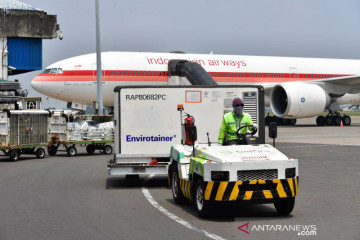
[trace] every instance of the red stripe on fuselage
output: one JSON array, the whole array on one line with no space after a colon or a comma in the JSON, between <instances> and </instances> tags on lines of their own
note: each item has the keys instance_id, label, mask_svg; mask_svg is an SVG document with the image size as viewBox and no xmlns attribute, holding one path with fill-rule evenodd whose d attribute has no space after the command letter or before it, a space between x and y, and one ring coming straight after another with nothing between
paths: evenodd
<instances>
[{"instance_id":1,"label":"red stripe on fuselage","mask_svg":"<svg viewBox=\"0 0 360 240\"><path fill-rule=\"evenodd\" d=\"M213 77L216 82L252 82L256 83L260 82L269 83L274 83L294 81L307 81L330 78L346 76L350 76L352 75L338 74L299 74L291 73L293 74L285 73L256 73L224 72L209 72L210 76ZM150 82L168 82L168 72L164 71L136 71L114 70L103 70L103 81L116 81L123 82L121 81ZM68 71L64 71L63 74L41 73L33 81L40 82L59 82L63 81L67 82L80 81L96 81L96 70L72 70Z\"/></svg>"}]
</instances>

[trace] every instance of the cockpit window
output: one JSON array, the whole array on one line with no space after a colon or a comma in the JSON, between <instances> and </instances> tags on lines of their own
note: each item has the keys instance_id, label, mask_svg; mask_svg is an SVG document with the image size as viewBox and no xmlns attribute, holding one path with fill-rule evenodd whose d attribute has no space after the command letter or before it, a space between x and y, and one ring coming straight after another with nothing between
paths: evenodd
<instances>
[{"instance_id":1,"label":"cockpit window","mask_svg":"<svg viewBox=\"0 0 360 240\"><path fill-rule=\"evenodd\" d=\"M63 74L63 72L62 68L50 68L46 69L42 72L45 73L60 74Z\"/></svg>"}]
</instances>

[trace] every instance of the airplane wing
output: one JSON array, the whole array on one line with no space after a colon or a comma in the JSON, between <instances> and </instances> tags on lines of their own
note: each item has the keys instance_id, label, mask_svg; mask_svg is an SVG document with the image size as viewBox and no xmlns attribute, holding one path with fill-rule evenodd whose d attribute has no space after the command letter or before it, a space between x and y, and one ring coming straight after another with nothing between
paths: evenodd
<instances>
[{"instance_id":1,"label":"airplane wing","mask_svg":"<svg viewBox=\"0 0 360 240\"><path fill-rule=\"evenodd\" d=\"M360 93L360 76L350 76L346 77L343 77L331 78L319 80L312 81L312 82L317 83L329 83L343 88L346 89L346 93L355 94Z\"/></svg>"},{"instance_id":2,"label":"airplane wing","mask_svg":"<svg viewBox=\"0 0 360 240\"><path fill-rule=\"evenodd\" d=\"M310 81L304 81L304 83L313 83L321 85L326 84L331 84L333 87L326 89L330 93L339 94L343 94L347 93L352 94L356 94L360 93L360 76L356 75L358 76L354 76L340 77L323 79ZM272 89L278 83L272 83L268 84L264 84L265 95L269 96Z\"/></svg>"}]
</instances>

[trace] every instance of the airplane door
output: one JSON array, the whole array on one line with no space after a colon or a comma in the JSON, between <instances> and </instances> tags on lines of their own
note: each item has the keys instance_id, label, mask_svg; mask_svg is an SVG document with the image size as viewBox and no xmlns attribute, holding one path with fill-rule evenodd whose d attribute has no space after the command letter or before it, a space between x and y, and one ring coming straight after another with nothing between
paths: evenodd
<instances>
[{"instance_id":1,"label":"airplane door","mask_svg":"<svg viewBox=\"0 0 360 240\"><path fill-rule=\"evenodd\" d=\"M293 67L289 67L289 71L291 80L296 81L298 78L298 72L297 68Z\"/></svg>"},{"instance_id":2,"label":"airplane door","mask_svg":"<svg viewBox=\"0 0 360 240\"><path fill-rule=\"evenodd\" d=\"M95 63L92 64L93 76L93 83L96 84L97 84L97 64ZM104 66L102 63L102 83L105 84L106 79L105 68L104 70Z\"/></svg>"}]
</instances>

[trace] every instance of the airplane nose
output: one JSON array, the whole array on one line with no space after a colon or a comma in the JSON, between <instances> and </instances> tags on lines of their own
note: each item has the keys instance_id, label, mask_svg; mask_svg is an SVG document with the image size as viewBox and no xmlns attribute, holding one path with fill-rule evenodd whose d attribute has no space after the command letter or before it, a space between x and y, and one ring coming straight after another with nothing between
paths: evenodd
<instances>
[{"instance_id":1,"label":"airplane nose","mask_svg":"<svg viewBox=\"0 0 360 240\"><path fill-rule=\"evenodd\" d=\"M41 93L42 93L43 89L43 83L42 85L41 77L40 76L36 76L36 77L32 79L31 84L32 88L37 91Z\"/></svg>"}]
</instances>

